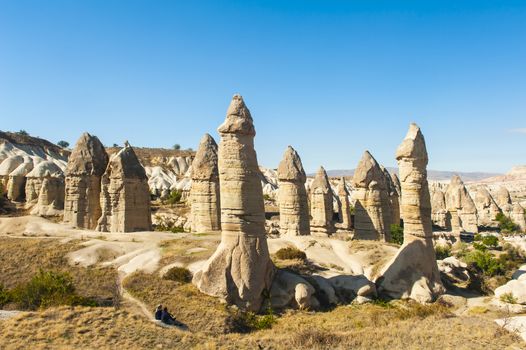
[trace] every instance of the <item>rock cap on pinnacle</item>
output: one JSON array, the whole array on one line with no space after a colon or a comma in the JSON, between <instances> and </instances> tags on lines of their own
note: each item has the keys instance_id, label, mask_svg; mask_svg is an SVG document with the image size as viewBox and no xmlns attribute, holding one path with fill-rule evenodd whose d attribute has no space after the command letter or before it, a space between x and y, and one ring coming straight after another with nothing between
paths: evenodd
<instances>
[{"instance_id":1,"label":"rock cap on pinnacle","mask_svg":"<svg viewBox=\"0 0 526 350\"><path fill-rule=\"evenodd\" d=\"M338 196L348 196L349 194L349 192L346 185L346 181L344 177L341 177L340 184L339 182L338 191L337 189Z\"/></svg>"},{"instance_id":2,"label":"rock cap on pinnacle","mask_svg":"<svg viewBox=\"0 0 526 350\"><path fill-rule=\"evenodd\" d=\"M277 171L278 179L281 180L297 181L305 183L306 179L306 175L300 157L293 147L288 146L284 153L283 157L278 167Z\"/></svg>"},{"instance_id":3,"label":"rock cap on pinnacle","mask_svg":"<svg viewBox=\"0 0 526 350\"><path fill-rule=\"evenodd\" d=\"M90 133L84 132L78 140L69 158L66 171L66 176L71 175L89 175L102 176L108 163L108 155L104 147L98 138L89 134Z\"/></svg>"},{"instance_id":4,"label":"rock cap on pinnacle","mask_svg":"<svg viewBox=\"0 0 526 350\"><path fill-rule=\"evenodd\" d=\"M372 155L366 150L363 155L356 169L355 169L352 181L355 187L367 188L372 181L376 182L382 187L386 186L384 174L378 163Z\"/></svg>"},{"instance_id":5,"label":"rock cap on pinnacle","mask_svg":"<svg viewBox=\"0 0 526 350\"><path fill-rule=\"evenodd\" d=\"M194 159L192 163L192 179L197 179L208 180L219 175L218 172L218 146L216 142L211 135L210 136L208 133L203 136L201 140L197 151Z\"/></svg>"},{"instance_id":6,"label":"rock cap on pinnacle","mask_svg":"<svg viewBox=\"0 0 526 350\"><path fill-rule=\"evenodd\" d=\"M408 131L405 138L399 146L396 152L396 159L407 158L422 160L427 164L428 158L426 146L424 137L418 125L414 123L411 123Z\"/></svg>"},{"instance_id":7,"label":"rock cap on pinnacle","mask_svg":"<svg viewBox=\"0 0 526 350\"><path fill-rule=\"evenodd\" d=\"M111 169L111 177L119 177L131 179L148 179L144 168L141 164L133 149L130 144L126 142L124 147L119 151L111 157L108 165L108 169Z\"/></svg>"},{"instance_id":8,"label":"rock cap on pinnacle","mask_svg":"<svg viewBox=\"0 0 526 350\"><path fill-rule=\"evenodd\" d=\"M222 134L228 133L246 135L255 135L255 129L253 124L253 120L250 113L249 109L247 108L241 95L235 93L228 108L226 118L222 125L219 125L218 132Z\"/></svg>"},{"instance_id":9,"label":"rock cap on pinnacle","mask_svg":"<svg viewBox=\"0 0 526 350\"><path fill-rule=\"evenodd\" d=\"M324 193L326 193L331 189L329 180L326 172L322 165L320 166L313 181L311 185L311 190L314 189L322 189Z\"/></svg>"}]
</instances>

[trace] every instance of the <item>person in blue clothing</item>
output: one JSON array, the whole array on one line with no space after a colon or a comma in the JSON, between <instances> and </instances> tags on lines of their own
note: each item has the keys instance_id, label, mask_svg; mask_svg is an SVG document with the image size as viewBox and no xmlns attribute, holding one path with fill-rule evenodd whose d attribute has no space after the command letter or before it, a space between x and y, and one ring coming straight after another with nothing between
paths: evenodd
<instances>
[{"instance_id":1,"label":"person in blue clothing","mask_svg":"<svg viewBox=\"0 0 526 350\"><path fill-rule=\"evenodd\" d=\"M155 319L158 320L162 320L162 316L163 312L162 306L163 305L159 304L156 309L154 315L155 315Z\"/></svg>"},{"instance_id":2,"label":"person in blue clothing","mask_svg":"<svg viewBox=\"0 0 526 350\"><path fill-rule=\"evenodd\" d=\"M173 315L169 313L167 307L164 307L162 311L161 321L166 324L169 325L177 325L178 323Z\"/></svg>"}]
</instances>

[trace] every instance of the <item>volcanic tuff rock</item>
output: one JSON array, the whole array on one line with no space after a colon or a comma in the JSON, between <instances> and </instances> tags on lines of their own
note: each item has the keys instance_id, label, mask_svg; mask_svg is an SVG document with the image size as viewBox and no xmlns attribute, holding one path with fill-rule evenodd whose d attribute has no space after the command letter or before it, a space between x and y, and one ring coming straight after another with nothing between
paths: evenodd
<instances>
[{"instance_id":1,"label":"volcanic tuff rock","mask_svg":"<svg viewBox=\"0 0 526 350\"><path fill-rule=\"evenodd\" d=\"M13 201L25 201L25 193L26 175L34 168L34 163L27 156L23 163L19 165L16 169L12 171L9 175L7 183L7 198Z\"/></svg>"},{"instance_id":2,"label":"volcanic tuff rock","mask_svg":"<svg viewBox=\"0 0 526 350\"><path fill-rule=\"evenodd\" d=\"M500 186L495 197L496 203L497 203L499 207L506 216L510 217L513 208L511 199L510 194L506 187L504 186Z\"/></svg>"},{"instance_id":3,"label":"volcanic tuff rock","mask_svg":"<svg viewBox=\"0 0 526 350\"><path fill-rule=\"evenodd\" d=\"M36 215L45 216L58 215L64 207L64 198L65 192L64 175L62 169L52 161L44 161L37 164L33 170L27 174L25 190L26 196L26 207L36 204L31 211L31 214Z\"/></svg>"},{"instance_id":4,"label":"volcanic tuff rock","mask_svg":"<svg viewBox=\"0 0 526 350\"><path fill-rule=\"evenodd\" d=\"M354 222L355 232L355 238L360 239L376 240L381 239L386 241L390 240L391 209L390 207L386 181L384 173L375 159L367 150L365 152L356 169L352 180L354 189L353 198L355 202L355 218Z\"/></svg>"},{"instance_id":5,"label":"volcanic tuff rock","mask_svg":"<svg viewBox=\"0 0 526 350\"><path fill-rule=\"evenodd\" d=\"M424 138L417 124L411 124L405 138L398 148L396 154L396 158L398 162L401 184L401 210L404 221L404 243L393 260L384 267L378 281L379 293L394 298L409 298L422 302L429 302L445 291L441 283L439 271L437 266L433 242L430 196L427 179L427 169L428 157Z\"/></svg>"},{"instance_id":6,"label":"volcanic tuff rock","mask_svg":"<svg viewBox=\"0 0 526 350\"><path fill-rule=\"evenodd\" d=\"M443 229L447 228L448 223L448 212L446 208L445 195L443 191L439 189L435 189L432 193L431 201L432 209L432 223L437 226Z\"/></svg>"},{"instance_id":7,"label":"volcanic tuff rock","mask_svg":"<svg viewBox=\"0 0 526 350\"><path fill-rule=\"evenodd\" d=\"M123 232L146 231L151 230L151 220L150 197L146 173L143 167L140 163L132 147L126 142L125 147L111 157L105 172L101 180L101 204L102 214L98 221L96 230L104 232Z\"/></svg>"},{"instance_id":8,"label":"volcanic tuff rock","mask_svg":"<svg viewBox=\"0 0 526 350\"><path fill-rule=\"evenodd\" d=\"M337 192L339 201L340 202L339 211L340 225L337 226L344 230L349 230L352 228L351 205L349 199L350 194L347 188L346 182L344 177L342 177L338 186Z\"/></svg>"},{"instance_id":9,"label":"volcanic tuff rock","mask_svg":"<svg viewBox=\"0 0 526 350\"><path fill-rule=\"evenodd\" d=\"M400 225L400 212L399 195L399 191L396 185L393 180L393 178L389 172L385 167L381 166L381 168L384 173L386 181L388 195L390 206L389 205L390 212L391 224ZM397 176L396 179L399 181Z\"/></svg>"},{"instance_id":10,"label":"volcanic tuff rock","mask_svg":"<svg viewBox=\"0 0 526 350\"><path fill-rule=\"evenodd\" d=\"M294 236L299 235L310 235L310 230L309 215L308 198L305 186L306 176L299 156L295 150L290 146L288 146L278 167L277 174L279 185L279 190L278 194L279 200L280 222L280 233L286 235Z\"/></svg>"},{"instance_id":11,"label":"volcanic tuff rock","mask_svg":"<svg viewBox=\"0 0 526 350\"><path fill-rule=\"evenodd\" d=\"M325 236L331 234L334 230L332 219L333 219L333 196L331 187L326 173L324 168L320 167L310 187L311 234L316 235Z\"/></svg>"},{"instance_id":12,"label":"volcanic tuff rock","mask_svg":"<svg viewBox=\"0 0 526 350\"><path fill-rule=\"evenodd\" d=\"M226 121L217 129L221 137L218 155L218 162L220 184L221 224L222 233L221 242L214 254L194 276L193 283L204 293L221 298L244 309L259 311L263 301L263 291L270 290L274 273L274 267L270 258L266 239L264 202L256 153L254 149L255 128L249 111L240 95L234 95L227 112Z\"/></svg>"},{"instance_id":13,"label":"volcanic tuff rock","mask_svg":"<svg viewBox=\"0 0 526 350\"><path fill-rule=\"evenodd\" d=\"M95 229L98 220L101 215L100 193L101 189L101 178L105 170L108 163L108 156L102 144L96 136L93 136L88 133L83 133L77 142L69 158L65 174L64 222L69 223L76 227L90 229Z\"/></svg>"},{"instance_id":14,"label":"volcanic tuff rock","mask_svg":"<svg viewBox=\"0 0 526 350\"><path fill-rule=\"evenodd\" d=\"M477 191L474 200L477 211L478 221L478 226L490 227L494 228L498 227L498 223L495 219L500 210L497 204L485 186L482 185L477 187Z\"/></svg>"},{"instance_id":15,"label":"volcanic tuff rock","mask_svg":"<svg viewBox=\"0 0 526 350\"><path fill-rule=\"evenodd\" d=\"M518 225L521 231L524 232L526 231L526 227L525 212L524 208L518 203L514 203L513 206L510 219L511 218L514 223Z\"/></svg>"},{"instance_id":16,"label":"volcanic tuff rock","mask_svg":"<svg viewBox=\"0 0 526 350\"><path fill-rule=\"evenodd\" d=\"M190 194L191 206L192 232L202 232L217 231L221 229L220 216L220 196L217 145L215 141L209 134L205 134L201 140L198 150L192 164L192 185Z\"/></svg>"},{"instance_id":17,"label":"volcanic tuff rock","mask_svg":"<svg viewBox=\"0 0 526 350\"><path fill-rule=\"evenodd\" d=\"M464 184L458 175L452 176L452 178L445 195L447 209L451 216L451 229L455 232L465 231L473 233L478 233L477 220L477 210L475 205Z\"/></svg>"}]
</instances>

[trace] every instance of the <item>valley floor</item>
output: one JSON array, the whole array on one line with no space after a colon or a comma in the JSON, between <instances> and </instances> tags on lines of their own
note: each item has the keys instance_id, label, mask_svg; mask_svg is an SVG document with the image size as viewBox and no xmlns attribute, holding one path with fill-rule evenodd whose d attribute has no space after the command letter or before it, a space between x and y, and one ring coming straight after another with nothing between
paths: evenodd
<instances>
[{"instance_id":1,"label":"valley floor","mask_svg":"<svg viewBox=\"0 0 526 350\"><path fill-rule=\"evenodd\" d=\"M0 312L0 349L113 349L117 347L132 349L171 348L222 349L350 349L523 349L526 344L516 335L497 325L493 320L508 316L503 312L473 304L455 306L438 303L423 306L415 303L402 302L339 306L323 312L289 311L276 316L277 320L271 328L243 333L238 312L213 298L202 294L190 283L185 284L161 278L162 273L170 266L184 266L195 271L213 252L219 241L218 233L198 234L152 232L125 234L110 234L78 230L37 217L0 218L0 284L12 288L31 279L40 269L67 272L72 276L76 290L81 296L96 300L100 306L53 307L41 310L17 313ZM367 242L303 238L299 239L268 239L271 252L289 244L306 250L310 266L288 266L328 276L340 273L374 275L379 266L396 251L396 247L371 245ZM179 320L187 325L188 330L160 327L143 310L152 310L159 303L168 306ZM122 292L129 293L129 298L121 298ZM16 307L8 304L6 310Z\"/></svg>"}]
</instances>

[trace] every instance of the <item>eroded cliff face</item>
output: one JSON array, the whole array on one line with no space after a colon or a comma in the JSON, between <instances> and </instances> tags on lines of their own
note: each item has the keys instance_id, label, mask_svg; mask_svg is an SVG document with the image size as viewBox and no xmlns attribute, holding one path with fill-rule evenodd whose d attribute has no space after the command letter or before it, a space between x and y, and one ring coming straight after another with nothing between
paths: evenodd
<instances>
[{"instance_id":1,"label":"eroded cliff face","mask_svg":"<svg viewBox=\"0 0 526 350\"><path fill-rule=\"evenodd\" d=\"M120 232L151 231L151 220L150 197L146 173L130 145L126 143L125 147L120 151L112 156L104 173L101 180L101 209L102 213L97 224L96 230L106 232Z\"/></svg>"}]
</instances>

